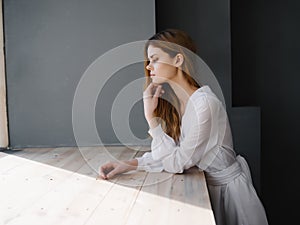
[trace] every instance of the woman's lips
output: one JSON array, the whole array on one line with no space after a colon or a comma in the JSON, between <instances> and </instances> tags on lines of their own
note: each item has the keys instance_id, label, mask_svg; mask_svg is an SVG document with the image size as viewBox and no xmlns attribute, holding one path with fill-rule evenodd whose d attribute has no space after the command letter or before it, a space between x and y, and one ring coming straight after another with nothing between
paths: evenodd
<instances>
[{"instance_id":1,"label":"woman's lips","mask_svg":"<svg viewBox=\"0 0 300 225\"><path fill-rule=\"evenodd\" d=\"M150 74L150 76L155 76L155 74Z\"/></svg>"}]
</instances>

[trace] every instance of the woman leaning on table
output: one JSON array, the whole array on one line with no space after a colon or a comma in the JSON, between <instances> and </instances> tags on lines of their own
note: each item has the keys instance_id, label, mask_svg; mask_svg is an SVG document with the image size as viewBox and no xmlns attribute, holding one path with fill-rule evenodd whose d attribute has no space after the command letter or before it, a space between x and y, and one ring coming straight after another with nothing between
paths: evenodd
<instances>
[{"instance_id":1,"label":"woman leaning on table","mask_svg":"<svg viewBox=\"0 0 300 225\"><path fill-rule=\"evenodd\" d=\"M231 131L226 111L222 103L207 85L199 85L192 76L196 74L189 52L196 53L196 48L192 39L183 31L172 29L167 29L156 34L149 39L145 46L145 53L146 61L145 65L146 83L143 97L145 117L149 125L149 133L152 137L151 152L147 152L141 157L127 161L106 163L100 167L99 175L104 179L109 179L118 174L127 172L131 170L145 170L151 172L166 171L172 173L181 173L186 169L196 166L205 173L209 194L217 225L263 225L268 224L264 208L253 186L248 164L242 156L236 154L233 148Z\"/></svg>"}]
</instances>

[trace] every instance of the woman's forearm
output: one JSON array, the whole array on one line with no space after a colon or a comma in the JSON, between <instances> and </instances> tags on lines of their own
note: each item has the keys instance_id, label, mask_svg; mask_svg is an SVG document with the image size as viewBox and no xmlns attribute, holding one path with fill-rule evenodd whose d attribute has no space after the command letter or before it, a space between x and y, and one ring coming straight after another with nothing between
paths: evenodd
<instances>
[{"instance_id":1,"label":"woman's forearm","mask_svg":"<svg viewBox=\"0 0 300 225\"><path fill-rule=\"evenodd\" d=\"M136 159L130 159L132 160L125 161L125 165L126 164L129 166L130 170L136 170L138 166L138 160Z\"/></svg>"},{"instance_id":2,"label":"woman's forearm","mask_svg":"<svg viewBox=\"0 0 300 225\"><path fill-rule=\"evenodd\" d=\"M159 123L158 124L157 118L153 117L150 117L146 118L146 119L148 123L150 129L151 127L151 129L157 127Z\"/></svg>"}]
</instances>

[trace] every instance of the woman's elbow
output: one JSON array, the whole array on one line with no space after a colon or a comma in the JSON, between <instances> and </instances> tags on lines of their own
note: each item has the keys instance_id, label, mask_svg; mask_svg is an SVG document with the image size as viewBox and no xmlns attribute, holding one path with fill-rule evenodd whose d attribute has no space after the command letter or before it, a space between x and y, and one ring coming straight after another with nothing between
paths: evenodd
<instances>
[{"instance_id":1,"label":"woman's elbow","mask_svg":"<svg viewBox=\"0 0 300 225\"><path fill-rule=\"evenodd\" d=\"M184 169L182 166L176 165L171 165L173 166L168 165L164 165L164 170L170 173L175 173L173 174L179 173L183 173Z\"/></svg>"},{"instance_id":2,"label":"woman's elbow","mask_svg":"<svg viewBox=\"0 0 300 225\"><path fill-rule=\"evenodd\" d=\"M152 156L153 160L157 161L158 160L164 160L162 159L166 157L166 156L159 153L161 152L157 151L152 151Z\"/></svg>"}]
</instances>

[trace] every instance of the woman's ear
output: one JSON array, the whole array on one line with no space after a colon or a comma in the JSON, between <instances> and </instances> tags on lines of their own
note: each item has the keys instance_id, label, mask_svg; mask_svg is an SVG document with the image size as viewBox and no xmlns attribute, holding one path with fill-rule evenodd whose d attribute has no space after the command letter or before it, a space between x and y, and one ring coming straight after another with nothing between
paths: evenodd
<instances>
[{"instance_id":1,"label":"woman's ear","mask_svg":"<svg viewBox=\"0 0 300 225\"><path fill-rule=\"evenodd\" d=\"M179 67L182 66L183 62L184 62L184 58L182 54L178 53L175 57L175 67Z\"/></svg>"}]
</instances>

